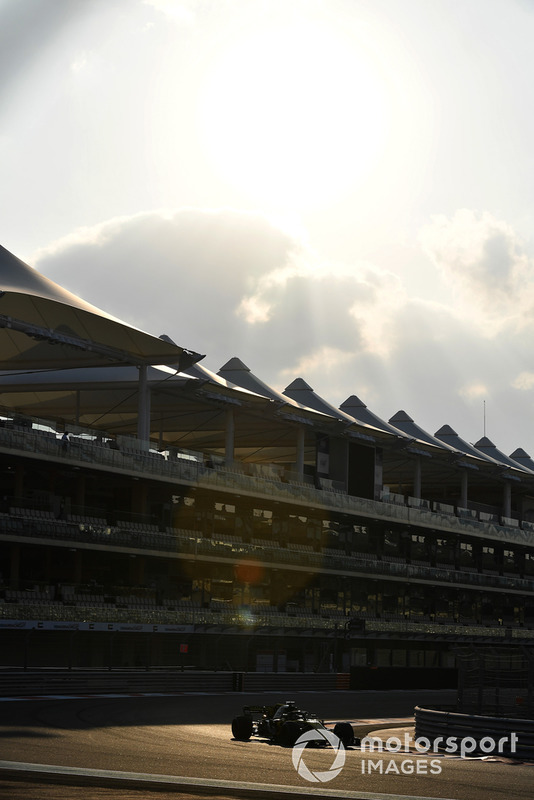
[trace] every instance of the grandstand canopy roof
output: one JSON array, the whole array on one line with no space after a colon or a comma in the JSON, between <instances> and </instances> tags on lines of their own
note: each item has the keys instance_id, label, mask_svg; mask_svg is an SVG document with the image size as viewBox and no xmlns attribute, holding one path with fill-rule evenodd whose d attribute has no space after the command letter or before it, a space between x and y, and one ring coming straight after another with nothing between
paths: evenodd
<instances>
[{"instance_id":1,"label":"grandstand canopy roof","mask_svg":"<svg viewBox=\"0 0 534 800\"><path fill-rule=\"evenodd\" d=\"M341 411L348 415L360 424L368 425L383 431L401 439L409 439L408 435L391 425L380 418L367 408L367 406L355 395L351 395L340 407Z\"/></svg>"},{"instance_id":2,"label":"grandstand canopy roof","mask_svg":"<svg viewBox=\"0 0 534 800\"><path fill-rule=\"evenodd\" d=\"M517 448L514 452L510 454L510 458L515 462L516 462L520 465L522 469L526 469L530 470L534 473L534 460L530 456L525 450L521 448Z\"/></svg>"},{"instance_id":3,"label":"grandstand canopy roof","mask_svg":"<svg viewBox=\"0 0 534 800\"><path fill-rule=\"evenodd\" d=\"M305 406L286 397L282 394L268 385L254 374L247 365L237 357L233 357L223 365L217 374L226 380L236 385L263 396L283 405L294 406L298 407L304 410Z\"/></svg>"},{"instance_id":4,"label":"grandstand canopy roof","mask_svg":"<svg viewBox=\"0 0 534 800\"><path fill-rule=\"evenodd\" d=\"M9 416L23 415L53 421L70 430L81 429L155 440L163 447L171 446L225 455L229 423L236 460L294 464L304 431L304 462L313 467L316 459L316 434L326 432L383 444L384 482L409 492L413 477L413 452L437 456L426 459L425 480L434 484L457 480L454 470L460 458L490 466L495 462L524 472L533 468L530 460L517 453L516 461L501 454L491 443L491 452L480 442L473 448L461 440L429 435L402 411L386 423L370 411L353 395L338 409L319 396L301 377L295 380L281 394L261 380L238 358L232 358L216 374L197 362L202 356L178 346L167 336L155 337L118 320L52 282L0 246L0 403ZM139 433L139 418L147 419L148 427Z\"/></svg>"},{"instance_id":5,"label":"grandstand canopy roof","mask_svg":"<svg viewBox=\"0 0 534 800\"><path fill-rule=\"evenodd\" d=\"M316 394L314 390L301 378L297 378L289 385L284 390L283 395L298 403L319 413L324 414L350 425L354 424L354 420L351 417L335 407Z\"/></svg>"},{"instance_id":6,"label":"grandstand canopy roof","mask_svg":"<svg viewBox=\"0 0 534 800\"><path fill-rule=\"evenodd\" d=\"M133 366L116 366L12 373L0 371L0 403L6 410L10 408L17 413L44 419L59 420L72 430L77 425L111 433L135 436L137 428L139 387L138 369ZM147 379L151 400L151 435L168 444L177 444L192 449L204 447L219 448L224 444L225 408L244 405L249 410L257 414L271 404L268 399L230 384L199 365L194 365L185 372L178 372L173 368L162 366L147 368ZM267 433L268 426L249 419L244 407L240 415L239 436L251 435L256 430L255 447L270 443L273 434ZM275 435L280 439L280 430Z\"/></svg>"},{"instance_id":7,"label":"grandstand canopy roof","mask_svg":"<svg viewBox=\"0 0 534 800\"><path fill-rule=\"evenodd\" d=\"M484 437L475 443L475 448L496 461L505 466L511 468L524 470L526 469L529 471L527 467L523 467L515 460L507 456L496 447L488 437Z\"/></svg>"},{"instance_id":8,"label":"grandstand canopy roof","mask_svg":"<svg viewBox=\"0 0 534 800\"><path fill-rule=\"evenodd\" d=\"M438 448L438 452L445 450L454 455L458 455L458 451L453 447L438 439L427 432L417 425L411 417L404 411L400 410L394 416L390 418L389 423L400 430L412 439L415 445L430 445L431 448Z\"/></svg>"},{"instance_id":9,"label":"grandstand canopy roof","mask_svg":"<svg viewBox=\"0 0 534 800\"><path fill-rule=\"evenodd\" d=\"M200 359L200 355L137 329L95 307L43 276L0 245L0 369L60 369L71 367L108 365L112 363L147 364L177 364L182 369Z\"/></svg>"},{"instance_id":10,"label":"grandstand canopy roof","mask_svg":"<svg viewBox=\"0 0 534 800\"><path fill-rule=\"evenodd\" d=\"M490 456L474 447L460 437L452 427L448 425L444 425L435 433L435 437L452 448L468 456L477 462L483 461L497 466L502 467L501 463L496 461Z\"/></svg>"},{"instance_id":11,"label":"grandstand canopy roof","mask_svg":"<svg viewBox=\"0 0 534 800\"><path fill-rule=\"evenodd\" d=\"M332 414L321 412L279 392L271 387L259 378L237 357L233 357L219 370L218 375L232 383L271 400L277 405L279 416L287 415L288 420L292 421L311 422L313 417L317 418L317 414L324 415L326 419L332 420Z\"/></svg>"}]
</instances>

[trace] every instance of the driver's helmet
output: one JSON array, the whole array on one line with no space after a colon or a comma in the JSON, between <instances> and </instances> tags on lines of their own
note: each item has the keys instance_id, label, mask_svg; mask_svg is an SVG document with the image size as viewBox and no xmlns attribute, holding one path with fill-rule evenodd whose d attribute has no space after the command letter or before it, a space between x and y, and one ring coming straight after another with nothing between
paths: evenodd
<instances>
[{"instance_id":1,"label":"driver's helmet","mask_svg":"<svg viewBox=\"0 0 534 800\"><path fill-rule=\"evenodd\" d=\"M274 714L273 719L280 719L284 718L289 719L298 719L299 712L294 701L289 701L284 704L280 706Z\"/></svg>"}]
</instances>

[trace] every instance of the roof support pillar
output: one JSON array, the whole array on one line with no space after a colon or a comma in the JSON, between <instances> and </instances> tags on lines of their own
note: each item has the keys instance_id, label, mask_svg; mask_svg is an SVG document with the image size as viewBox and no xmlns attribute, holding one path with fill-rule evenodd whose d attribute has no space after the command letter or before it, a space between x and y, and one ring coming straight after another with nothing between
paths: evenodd
<instances>
[{"instance_id":1,"label":"roof support pillar","mask_svg":"<svg viewBox=\"0 0 534 800\"><path fill-rule=\"evenodd\" d=\"M414 468L413 491L413 498L421 498L421 475L422 471L421 458L420 456L416 456Z\"/></svg>"},{"instance_id":2,"label":"roof support pillar","mask_svg":"<svg viewBox=\"0 0 534 800\"><path fill-rule=\"evenodd\" d=\"M10 551L10 573L8 587L16 590L19 588L20 572L20 544L12 543Z\"/></svg>"},{"instance_id":3,"label":"roof support pillar","mask_svg":"<svg viewBox=\"0 0 534 800\"><path fill-rule=\"evenodd\" d=\"M511 485L510 481L505 481L503 489L503 515L509 518L512 516L511 507Z\"/></svg>"},{"instance_id":4,"label":"roof support pillar","mask_svg":"<svg viewBox=\"0 0 534 800\"><path fill-rule=\"evenodd\" d=\"M150 436L150 391L147 378L147 365L142 365L138 367L139 371L138 396L138 417L137 438L142 441L148 443Z\"/></svg>"},{"instance_id":5,"label":"roof support pillar","mask_svg":"<svg viewBox=\"0 0 534 800\"><path fill-rule=\"evenodd\" d=\"M225 459L227 464L232 463L234 459L235 422L234 413L233 408L228 408L226 411L225 428Z\"/></svg>"},{"instance_id":6,"label":"roof support pillar","mask_svg":"<svg viewBox=\"0 0 534 800\"><path fill-rule=\"evenodd\" d=\"M82 573L82 550L76 549L73 554L74 558L73 579L76 584L81 583Z\"/></svg>"},{"instance_id":7,"label":"roof support pillar","mask_svg":"<svg viewBox=\"0 0 534 800\"><path fill-rule=\"evenodd\" d=\"M15 479L14 492L15 498L21 498L24 496L25 476L25 469L24 464L21 462L15 464Z\"/></svg>"},{"instance_id":8,"label":"roof support pillar","mask_svg":"<svg viewBox=\"0 0 534 800\"><path fill-rule=\"evenodd\" d=\"M460 508L467 508L468 502L468 474L466 469L462 469L461 472L460 502Z\"/></svg>"},{"instance_id":9,"label":"roof support pillar","mask_svg":"<svg viewBox=\"0 0 534 800\"><path fill-rule=\"evenodd\" d=\"M86 486L86 479L84 474L78 471L76 479L76 504L82 513L85 506Z\"/></svg>"},{"instance_id":10,"label":"roof support pillar","mask_svg":"<svg viewBox=\"0 0 534 800\"><path fill-rule=\"evenodd\" d=\"M297 429L296 458L296 471L299 478L303 478L304 472L304 455L305 433L304 428L300 425Z\"/></svg>"}]
</instances>

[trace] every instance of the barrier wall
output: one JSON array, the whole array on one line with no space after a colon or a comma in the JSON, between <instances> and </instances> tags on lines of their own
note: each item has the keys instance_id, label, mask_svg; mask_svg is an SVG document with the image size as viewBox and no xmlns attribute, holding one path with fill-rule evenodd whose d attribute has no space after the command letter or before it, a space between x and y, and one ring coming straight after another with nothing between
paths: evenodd
<instances>
[{"instance_id":1,"label":"barrier wall","mask_svg":"<svg viewBox=\"0 0 534 800\"><path fill-rule=\"evenodd\" d=\"M458 684L458 670L453 668L426 667L351 667L350 689L370 689L374 690L393 689L456 689Z\"/></svg>"},{"instance_id":2,"label":"barrier wall","mask_svg":"<svg viewBox=\"0 0 534 800\"><path fill-rule=\"evenodd\" d=\"M474 740L476 746L474 751L480 754L493 755L498 754L507 757L534 759L534 721L522 719L462 714L453 712L427 709L415 707L415 738L425 737L432 742L441 736L441 750L446 745L446 741L450 736L458 742L468 738Z\"/></svg>"},{"instance_id":3,"label":"barrier wall","mask_svg":"<svg viewBox=\"0 0 534 800\"><path fill-rule=\"evenodd\" d=\"M112 671L38 670L19 671L5 670L0 673L0 696L25 696L125 693L159 693L210 692L214 693L279 691L283 693L302 691L320 691L343 690L349 688L349 675L336 673L317 674L281 673L206 672L200 671Z\"/></svg>"}]
</instances>

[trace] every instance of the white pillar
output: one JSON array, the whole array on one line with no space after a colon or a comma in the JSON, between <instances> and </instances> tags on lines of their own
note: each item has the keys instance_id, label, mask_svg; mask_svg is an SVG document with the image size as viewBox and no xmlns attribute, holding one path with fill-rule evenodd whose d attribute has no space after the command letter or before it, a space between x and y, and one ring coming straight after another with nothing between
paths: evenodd
<instances>
[{"instance_id":1,"label":"white pillar","mask_svg":"<svg viewBox=\"0 0 534 800\"><path fill-rule=\"evenodd\" d=\"M421 471L422 473L421 464L421 457L416 455L416 457L414 468L413 494L414 498L421 498Z\"/></svg>"},{"instance_id":2,"label":"white pillar","mask_svg":"<svg viewBox=\"0 0 534 800\"><path fill-rule=\"evenodd\" d=\"M304 452L305 436L305 432L303 427L299 426L297 429L296 461L296 471L299 478L303 478L304 472Z\"/></svg>"},{"instance_id":3,"label":"white pillar","mask_svg":"<svg viewBox=\"0 0 534 800\"><path fill-rule=\"evenodd\" d=\"M510 481L505 481L503 489L503 516L511 518L511 485Z\"/></svg>"},{"instance_id":4,"label":"white pillar","mask_svg":"<svg viewBox=\"0 0 534 800\"><path fill-rule=\"evenodd\" d=\"M465 468L461 470L460 508L467 508L468 502L468 474Z\"/></svg>"},{"instance_id":5,"label":"white pillar","mask_svg":"<svg viewBox=\"0 0 534 800\"><path fill-rule=\"evenodd\" d=\"M234 458L234 449L235 427L234 413L233 409L229 408L226 411L225 443L225 459L227 464L233 463Z\"/></svg>"},{"instance_id":6,"label":"white pillar","mask_svg":"<svg viewBox=\"0 0 534 800\"><path fill-rule=\"evenodd\" d=\"M139 371L138 398L138 415L137 438L144 442L148 442L150 435L150 391L147 379L147 365L142 365L138 367Z\"/></svg>"}]
</instances>

